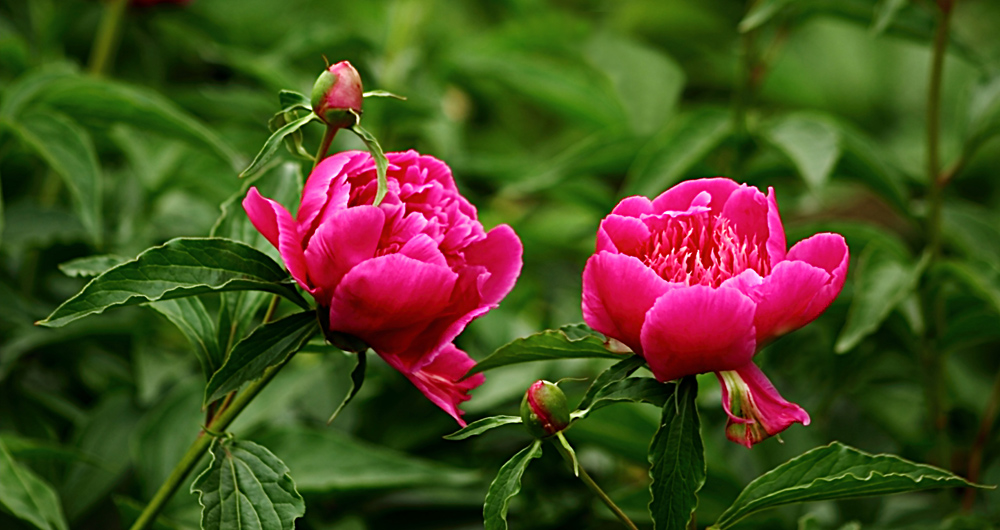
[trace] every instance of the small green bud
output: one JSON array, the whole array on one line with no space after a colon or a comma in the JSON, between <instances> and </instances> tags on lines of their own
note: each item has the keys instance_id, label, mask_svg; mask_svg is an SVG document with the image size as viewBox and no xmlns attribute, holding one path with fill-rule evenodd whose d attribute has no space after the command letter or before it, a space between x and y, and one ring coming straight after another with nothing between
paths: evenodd
<instances>
[{"instance_id":1,"label":"small green bud","mask_svg":"<svg viewBox=\"0 0 1000 530\"><path fill-rule=\"evenodd\" d=\"M557 385L547 381L539 380L532 384L527 391L522 401L520 409L523 422L530 433L537 438L544 438L555 434L565 429L570 424L570 414L565 395Z\"/></svg>"},{"instance_id":2,"label":"small green bud","mask_svg":"<svg viewBox=\"0 0 1000 530\"><path fill-rule=\"evenodd\" d=\"M359 74L353 66L347 61L342 61L331 66L320 75L315 82L311 95L312 110L327 124L334 127L345 128L353 126L362 112L363 88Z\"/></svg>"}]
</instances>

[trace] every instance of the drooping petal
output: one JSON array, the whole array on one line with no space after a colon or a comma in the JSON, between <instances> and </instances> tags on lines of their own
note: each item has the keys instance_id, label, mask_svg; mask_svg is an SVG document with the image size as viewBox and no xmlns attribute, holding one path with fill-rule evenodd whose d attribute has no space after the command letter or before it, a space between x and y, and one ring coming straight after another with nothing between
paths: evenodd
<instances>
[{"instance_id":1,"label":"drooping petal","mask_svg":"<svg viewBox=\"0 0 1000 530\"><path fill-rule=\"evenodd\" d=\"M489 272L489 276L479 288L481 304L496 304L510 292L520 274L523 263L522 257L523 249L522 243L512 228L507 225L498 225L488 232L485 237L469 245L464 251L467 266L482 266Z\"/></svg>"},{"instance_id":2,"label":"drooping petal","mask_svg":"<svg viewBox=\"0 0 1000 530\"><path fill-rule=\"evenodd\" d=\"M606 251L634 256L638 256L641 248L645 246L650 238L651 233L646 223L637 218L611 214L601 221L598 233L597 252Z\"/></svg>"},{"instance_id":3,"label":"drooping petal","mask_svg":"<svg viewBox=\"0 0 1000 530\"><path fill-rule=\"evenodd\" d=\"M758 244L762 244L769 240L769 209L767 198L755 187L743 186L733 191L723 208L722 217L730 220L730 225L741 238L746 241L753 241Z\"/></svg>"},{"instance_id":4,"label":"drooping petal","mask_svg":"<svg viewBox=\"0 0 1000 530\"><path fill-rule=\"evenodd\" d=\"M647 312L659 297L671 288L670 284L636 258L620 254L601 252L588 259L583 275L583 292L582 309L585 322L594 329L627 345L635 351L641 353L643 344L640 335Z\"/></svg>"},{"instance_id":5,"label":"drooping petal","mask_svg":"<svg viewBox=\"0 0 1000 530\"><path fill-rule=\"evenodd\" d=\"M275 201L262 197L255 187L251 187L243 202L243 206L255 228L277 249L293 278L305 289L310 292L314 291L308 273L299 232L298 225L285 208Z\"/></svg>"},{"instance_id":6,"label":"drooping petal","mask_svg":"<svg viewBox=\"0 0 1000 530\"><path fill-rule=\"evenodd\" d=\"M749 297L735 289L695 285L670 290L658 298L647 314L640 333L643 355L657 379L664 382L685 376L711 371L732 370L750 361L756 349L755 333L753 323L755 304Z\"/></svg>"},{"instance_id":7,"label":"drooping petal","mask_svg":"<svg viewBox=\"0 0 1000 530\"><path fill-rule=\"evenodd\" d=\"M441 344L414 344L413 339L422 332L427 325L447 307L458 275L448 268L423 262L398 254L390 254L365 261L352 268L343 278L335 290L330 302L330 325L332 330L345 332L359 337L382 355L405 355L408 367L414 359L437 349Z\"/></svg>"},{"instance_id":8,"label":"drooping petal","mask_svg":"<svg viewBox=\"0 0 1000 530\"><path fill-rule=\"evenodd\" d=\"M815 298L830 283L831 275L822 269L801 261L786 260L779 263L757 288L755 293L758 300L755 322L758 344L763 344L773 338L798 328L806 324L807 311Z\"/></svg>"},{"instance_id":9,"label":"drooping petal","mask_svg":"<svg viewBox=\"0 0 1000 530\"><path fill-rule=\"evenodd\" d=\"M849 251L845 240L840 234L830 233L819 233L796 244L788 252L787 259L802 261L826 271L830 274L830 281L817 294L803 312L801 319L797 322L795 328L810 322L820 315L839 294L845 282L849 263Z\"/></svg>"},{"instance_id":10,"label":"drooping petal","mask_svg":"<svg viewBox=\"0 0 1000 530\"><path fill-rule=\"evenodd\" d=\"M664 192L653 200L653 209L658 213L666 210L679 211L687 211L695 198L702 192L707 192L712 196L709 205L712 211L712 215L720 214L729 197L740 185L728 178L705 178L682 182Z\"/></svg>"},{"instance_id":11,"label":"drooping petal","mask_svg":"<svg viewBox=\"0 0 1000 530\"><path fill-rule=\"evenodd\" d=\"M383 228L384 216L381 210L372 206L359 206L340 210L332 215L328 215L309 241L304 254L310 277L317 290L314 294L321 305L326 306L335 289L345 274L358 264L374 257Z\"/></svg>"},{"instance_id":12,"label":"drooping petal","mask_svg":"<svg viewBox=\"0 0 1000 530\"><path fill-rule=\"evenodd\" d=\"M786 258L787 246L786 239L775 194L773 187L769 187L767 198L768 204L767 223L769 236L765 247L770 258L770 262L773 266Z\"/></svg>"},{"instance_id":13,"label":"drooping petal","mask_svg":"<svg viewBox=\"0 0 1000 530\"><path fill-rule=\"evenodd\" d=\"M465 413L457 407L462 403L470 399L469 391L481 385L485 380L484 374L477 374L464 380L459 380L476 363L467 353L448 343L437 352L429 363L415 370L408 370L396 358L383 356L388 363L401 372L433 403L452 416L464 428L467 423L460 417Z\"/></svg>"},{"instance_id":14,"label":"drooping petal","mask_svg":"<svg viewBox=\"0 0 1000 530\"><path fill-rule=\"evenodd\" d=\"M783 399L760 369L752 361L734 370L716 373L722 388L724 409L729 417L726 429L727 438L750 449L754 444L783 431L792 424L797 422L808 426L811 419L804 409Z\"/></svg>"}]
</instances>

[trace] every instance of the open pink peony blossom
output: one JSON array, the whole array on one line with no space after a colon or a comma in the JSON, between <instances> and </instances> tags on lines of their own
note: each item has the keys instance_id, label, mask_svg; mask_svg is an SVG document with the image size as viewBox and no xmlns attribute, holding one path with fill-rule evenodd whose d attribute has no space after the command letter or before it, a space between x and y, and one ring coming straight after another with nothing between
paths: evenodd
<instances>
[{"instance_id":1,"label":"open pink peony blossom","mask_svg":"<svg viewBox=\"0 0 1000 530\"><path fill-rule=\"evenodd\" d=\"M688 181L677 185L652 200L639 196L627 197L602 221L597 235L596 252L588 261L583 275L583 315L589 326L623 343L645 358L655 377L663 382L698 373L715 372L723 385L724 407L729 417L727 437L749 447L797 422L809 424L807 412L782 398L751 359L767 341L809 323L827 308L843 287L848 265L848 247L840 234L820 233L800 242L786 252L786 242L773 189L766 196L757 189L722 177Z\"/></svg>"},{"instance_id":2,"label":"open pink peony blossom","mask_svg":"<svg viewBox=\"0 0 1000 530\"><path fill-rule=\"evenodd\" d=\"M242 203L255 227L277 248L294 279L329 313L330 330L358 336L389 364L407 376L420 391L464 426L458 405L469 399L468 391L485 381L481 374L459 381L475 361L451 343L470 321L494 309L514 285L522 266L522 242L507 224L484 231L473 205L459 194L449 167L439 160L410 151L388 154L388 193L378 207L372 206L377 187L375 164L368 152L348 151L323 159L307 179L295 219L279 204L263 197L252 187Z\"/></svg>"}]
</instances>

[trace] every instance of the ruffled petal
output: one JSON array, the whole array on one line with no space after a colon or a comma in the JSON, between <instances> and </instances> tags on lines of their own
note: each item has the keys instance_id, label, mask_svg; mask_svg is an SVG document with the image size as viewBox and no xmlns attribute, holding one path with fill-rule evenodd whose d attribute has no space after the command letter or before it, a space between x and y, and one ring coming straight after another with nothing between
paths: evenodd
<instances>
[{"instance_id":1,"label":"ruffled petal","mask_svg":"<svg viewBox=\"0 0 1000 530\"><path fill-rule=\"evenodd\" d=\"M310 278L317 290L314 294L321 305L326 306L335 289L345 274L359 263L374 257L383 228L384 216L381 210L372 206L358 206L337 211L334 215L328 215L309 241L304 254Z\"/></svg>"},{"instance_id":2,"label":"ruffled petal","mask_svg":"<svg viewBox=\"0 0 1000 530\"><path fill-rule=\"evenodd\" d=\"M822 269L801 261L786 260L778 264L756 289L755 296L758 300L757 311L754 319L758 344L762 344L773 338L803 326L813 318L807 312L816 296L827 287L831 279L831 275Z\"/></svg>"},{"instance_id":3,"label":"ruffled petal","mask_svg":"<svg viewBox=\"0 0 1000 530\"><path fill-rule=\"evenodd\" d=\"M297 223L283 206L275 201L262 197L256 188L252 186L243 202L243 206L255 228L277 249L292 276L303 288L312 293L314 289L310 282Z\"/></svg>"},{"instance_id":4,"label":"ruffled petal","mask_svg":"<svg viewBox=\"0 0 1000 530\"><path fill-rule=\"evenodd\" d=\"M648 243L651 233L646 223L637 218L611 214L601 221L598 234L597 252L606 251L634 256L638 256L641 249Z\"/></svg>"},{"instance_id":5,"label":"ruffled petal","mask_svg":"<svg viewBox=\"0 0 1000 530\"><path fill-rule=\"evenodd\" d=\"M658 298L647 314L640 333L643 355L655 377L664 382L686 376L711 371L732 370L750 361L757 348L753 323L755 303L747 296L735 289L695 285L670 290Z\"/></svg>"},{"instance_id":6,"label":"ruffled petal","mask_svg":"<svg viewBox=\"0 0 1000 530\"><path fill-rule=\"evenodd\" d=\"M820 315L832 302L840 292L845 282L849 264L849 250L843 236L833 233L819 233L796 244L788 251L787 260L793 260L802 261L826 271L830 274L830 282L820 290L802 313L801 319L795 323L797 328L810 322Z\"/></svg>"},{"instance_id":7,"label":"ruffled petal","mask_svg":"<svg viewBox=\"0 0 1000 530\"><path fill-rule=\"evenodd\" d=\"M583 275L583 293L582 308L584 319L589 326L606 335L622 342L637 352L642 353L642 343L640 335L647 312L658 298L671 288L670 284L634 257L606 252L601 252L588 259Z\"/></svg>"},{"instance_id":8,"label":"ruffled petal","mask_svg":"<svg viewBox=\"0 0 1000 530\"><path fill-rule=\"evenodd\" d=\"M708 178L685 181L678 184L664 192L653 200L653 208L655 212L672 211L687 211L695 198L702 192L708 192L711 197L710 207L713 216L721 213L730 195L741 186L729 178Z\"/></svg>"},{"instance_id":9,"label":"ruffled petal","mask_svg":"<svg viewBox=\"0 0 1000 530\"><path fill-rule=\"evenodd\" d=\"M480 304L491 305L498 304L511 290L514 286L522 268L523 245L518 236L509 225L500 225L495 227L487 233L486 237L470 244L464 251L467 266L482 266L490 273L479 288Z\"/></svg>"},{"instance_id":10,"label":"ruffled petal","mask_svg":"<svg viewBox=\"0 0 1000 530\"><path fill-rule=\"evenodd\" d=\"M751 361L735 370L716 373L722 388L724 409L729 417L726 429L727 436L730 440L750 448L757 443L784 430L794 423L809 425L811 419L804 409L783 399L760 369Z\"/></svg>"},{"instance_id":11,"label":"ruffled petal","mask_svg":"<svg viewBox=\"0 0 1000 530\"><path fill-rule=\"evenodd\" d=\"M321 212L325 209L333 209L338 210L347 208L350 192L350 187L347 183L347 174L344 169L352 159L360 155L368 155L359 151L348 151L338 153L326 158L312 170L304 186L300 205L297 215L297 219L301 225L310 229Z\"/></svg>"},{"instance_id":12,"label":"ruffled petal","mask_svg":"<svg viewBox=\"0 0 1000 530\"><path fill-rule=\"evenodd\" d=\"M392 366L401 372L432 402L453 417L463 428L467 423L460 417L465 413L457 407L470 398L469 391L481 385L485 380L484 374L477 374L464 380L459 380L476 363L467 353L448 343L435 354L432 361L416 370L407 370L396 357L382 355L384 359Z\"/></svg>"}]
</instances>

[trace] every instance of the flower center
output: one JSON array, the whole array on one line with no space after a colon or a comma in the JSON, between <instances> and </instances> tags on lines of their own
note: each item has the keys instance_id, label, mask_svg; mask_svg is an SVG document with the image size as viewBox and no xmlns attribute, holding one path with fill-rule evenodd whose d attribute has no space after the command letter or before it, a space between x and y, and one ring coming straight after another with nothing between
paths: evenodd
<instances>
[{"instance_id":1,"label":"flower center","mask_svg":"<svg viewBox=\"0 0 1000 530\"><path fill-rule=\"evenodd\" d=\"M665 280L690 285L700 284L717 287L726 280L748 269L752 269L762 276L766 276L770 271L770 263L761 242L756 242L756 237L748 239L739 235L729 220L720 216L713 217L707 212L697 214L666 218L660 228L654 230L640 256L644 263L655 271Z\"/></svg>"}]
</instances>

